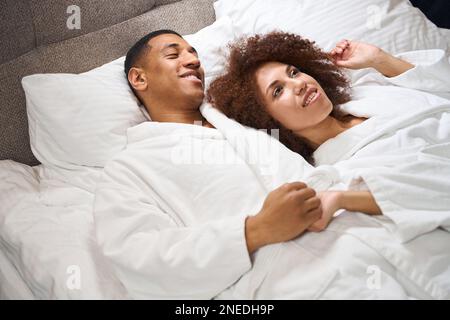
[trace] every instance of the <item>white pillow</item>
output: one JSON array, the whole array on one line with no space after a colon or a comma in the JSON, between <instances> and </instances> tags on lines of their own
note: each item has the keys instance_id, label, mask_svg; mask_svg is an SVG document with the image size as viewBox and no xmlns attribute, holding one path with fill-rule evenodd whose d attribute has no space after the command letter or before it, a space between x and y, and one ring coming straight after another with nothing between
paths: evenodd
<instances>
[{"instance_id":1,"label":"white pillow","mask_svg":"<svg viewBox=\"0 0 450 320\"><path fill-rule=\"evenodd\" d=\"M184 36L185 40L198 50L199 58L205 70L205 77L208 87L208 79L212 79L222 73L227 62L227 55L228 51L227 45L235 39L235 33L231 19L227 16L222 17L224 18L219 19L212 25L203 29L192 35L188 35Z\"/></svg>"},{"instance_id":2,"label":"white pillow","mask_svg":"<svg viewBox=\"0 0 450 320\"><path fill-rule=\"evenodd\" d=\"M31 149L36 158L44 165L52 165L71 169L75 165L102 167L106 161L123 148L126 143L126 129L146 120L141 112L137 102L127 84L123 69L124 57L88 72L80 74L39 74L23 77L22 84L26 97Z\"/></svg>"},{"instance_id":3,"label":"white pillow","mask_svg":"<svg viewBox=\"0 0 450 320\"><path fill-rule=\"evenodd\" d=\"M448 43L433 23L428 20L420 10L414 7L406 0L350 0L328 1L296 0L266 0L262 1L254 0L218 0L214 5L216 17L220 18L227 15L232 19L236 34L241 34L267 33L275 29L298 34L315 41L319 46L328 51L339 41L344 38L359 40L374 44L393 54L413 50L438 48L448 50Z\"/></svg>"},{"instance_id":4,"label":"white pillow","mask_svg":"<svg viewBox=\"0 0 450 320\"><path fill-rule=\"evenodd\" d=\"M126 129L147 120L144 114L140 109L138 102L129 87L124 72L124 56L114 61L85 73L79 74L39 74L23 77L22 82L26 97L31 147L36 158L44 165L73 169L79 166L103 167L108 160L126 146ZM224 59L222 55L222 49L233 37L232 25L230 19L226 17L194 34L185 37L197 50L208 77L218 72L220 63Z\"/></svg>"}]
</instances>

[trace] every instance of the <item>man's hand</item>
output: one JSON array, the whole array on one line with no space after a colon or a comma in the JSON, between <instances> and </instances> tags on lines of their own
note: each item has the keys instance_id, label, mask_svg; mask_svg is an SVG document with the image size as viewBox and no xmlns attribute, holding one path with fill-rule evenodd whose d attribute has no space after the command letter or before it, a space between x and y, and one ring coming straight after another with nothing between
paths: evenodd
<instances>
[{"instance_id":1,"label":"man's hand","mask_svg":"<svg viewBox=\"0 0 450 320\"><path fill-rule=\"evenodd\" d=\"M342 206L341 202L342 198L342 192L336 191L326 191L318 193L318 197L321 201L322 207L322 218L317 221L308 228L308 231L319 232L325 229L333 218L334 215Z\"/></svg>"},{"instance_id":2,"label":"man's hand","mask_svg":"<svg viewBox=\"0 0 450 320\"><path fill-rule=\"evenodd\" d=\"M265 200L262 208L258 214L247 218L246 225L246 235L248 251L252 253L259 248L265 245L291 240L301 234L312 224L321 218L322 214L321 203L314 190L307 187L303 182L294 182L285 184L269 193Z\"/></svg>"},{"instance_id":3,"label":"man's hand","mask_svg":"<svg viewBox=\"0 0 450 320\"><path fill-rule=\"evenodd\" d=\"M373 45L361 42L347 40L343 40L338 42L333 50L331 50L330 54L334 61L337 66L352 69L360 69L372 67L380 63L383 58L384 52L379 48Z\"/></svg>"}]
</instances>

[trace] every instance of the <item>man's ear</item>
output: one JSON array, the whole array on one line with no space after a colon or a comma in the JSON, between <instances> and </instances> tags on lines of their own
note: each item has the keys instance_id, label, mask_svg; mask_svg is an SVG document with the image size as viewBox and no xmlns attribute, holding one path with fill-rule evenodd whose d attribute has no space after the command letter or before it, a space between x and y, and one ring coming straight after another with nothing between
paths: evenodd
<instances>
[{"instance_id":1,"label":"man's ear","mask_svg":"<svg viewBox=\"0 0 450 320\"><path fill-rule=\"evenodd\" d=\"M148 83L147 85L147 80L145 72L141 68L133 67L129 70L128 77L128 79L132 87L137 91L144 91L147 89Z\"/></svg>"}]
</instances>

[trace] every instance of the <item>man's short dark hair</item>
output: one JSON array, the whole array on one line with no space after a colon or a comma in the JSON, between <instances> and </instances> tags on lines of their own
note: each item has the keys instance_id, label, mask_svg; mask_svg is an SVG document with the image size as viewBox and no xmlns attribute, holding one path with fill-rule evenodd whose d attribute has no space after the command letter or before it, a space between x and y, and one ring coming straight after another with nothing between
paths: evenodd
<instances>
[{"instance_id":1,"label":"man's short dark hair","mask_svg":"<svg viewBox=\"0 0 450 320\"><path fill-rule=\"evenodd\" d=\"M149 48L148 42L153 38L162 34L174 34L182 38L182 36L176 32L172 30L164 29L154 31L150 33L143 37L132 46L129 50L126 56L125 63L125 73L128 80L128 74L130 69L135 66L137 62Z\"/></svg>"}]
</instances>

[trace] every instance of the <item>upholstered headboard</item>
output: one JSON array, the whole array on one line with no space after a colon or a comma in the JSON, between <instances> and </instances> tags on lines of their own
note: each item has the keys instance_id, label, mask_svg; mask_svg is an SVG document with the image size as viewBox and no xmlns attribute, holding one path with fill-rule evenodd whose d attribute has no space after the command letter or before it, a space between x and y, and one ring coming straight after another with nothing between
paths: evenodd
<instances>
[{"instance_id":1,"label":"upholstered headboard","mask_svg":"<svg viewBox=\"0 0 450 320\"><path fill-rule=\"evenodd\" d=\"M39 163L32 154L29 142L25 97L20 82L23 76L38 73L81 73L123 56L134 42L152 30L164 28L172 29L182 34L191 34L215 21L213 0L36 0L2 0L0 7L0 160L9 159L30 165L35 165Z\"/></svg>"}]
</instances>

